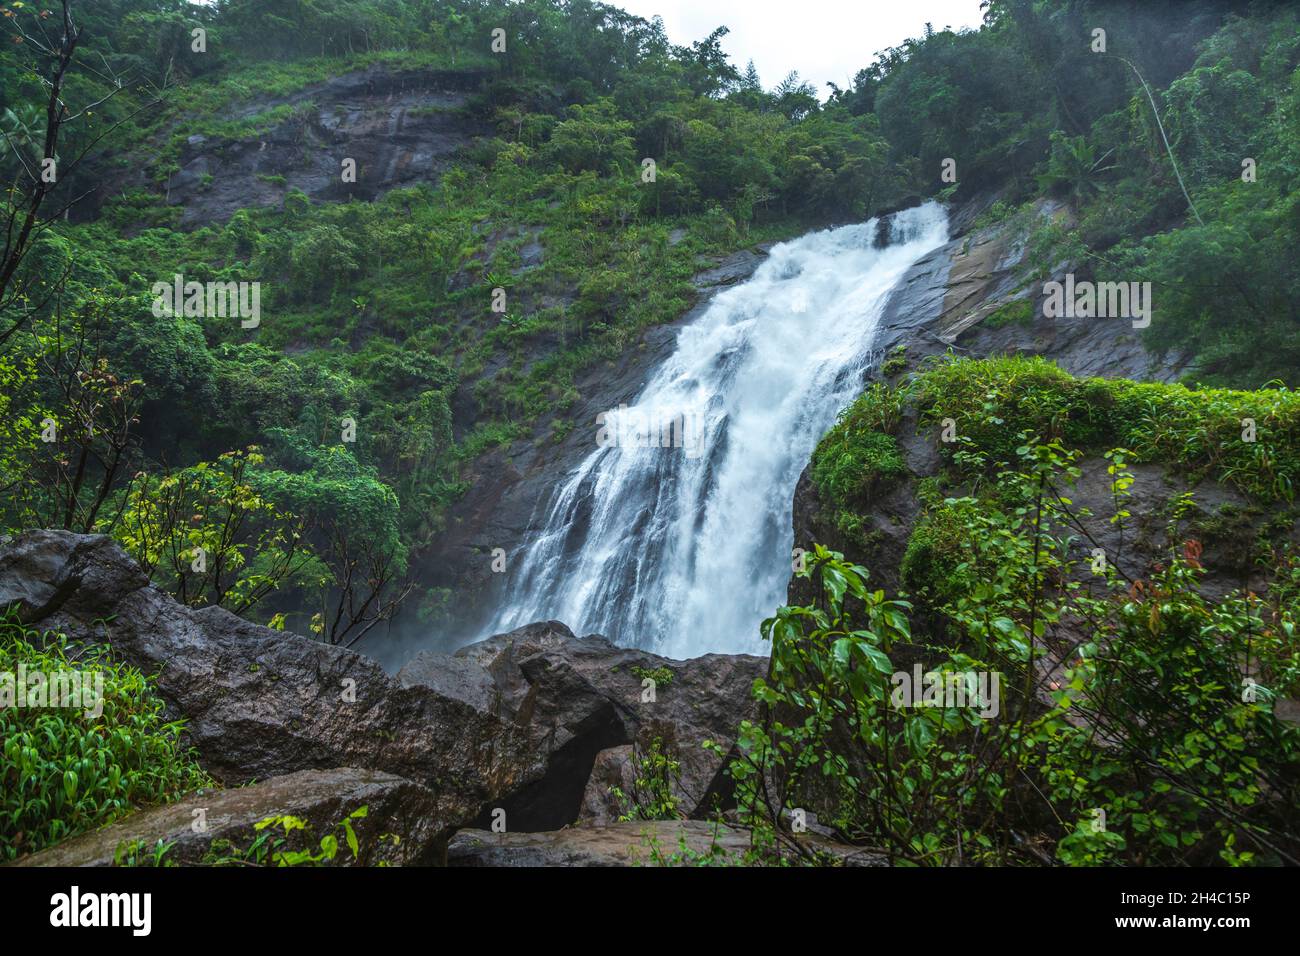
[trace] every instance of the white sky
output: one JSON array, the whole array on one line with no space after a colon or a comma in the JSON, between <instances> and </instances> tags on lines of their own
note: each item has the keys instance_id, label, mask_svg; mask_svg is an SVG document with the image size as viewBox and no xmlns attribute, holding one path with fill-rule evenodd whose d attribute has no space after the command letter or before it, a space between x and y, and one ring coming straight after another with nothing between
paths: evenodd
<instances>
[{"instance_id":1,"label":"white sky","mask_svg":"<svg viewBox=\"0 0 1300 956\"><path fill-rule=\"evenodd\" d=\"M723 48L741 72L752 58L765 88L770 89L794 69L825 98L827 80L847 89L855 73L874 60L876 52L923 33L926 21L936 28L977 28L982 21L979 0L602 0L648 20L661 15L671 42L682 46L704 38L716 27L724 24L732 31L723 41Z\"/></svg>"},{"instance_id":2,"label":"white sky","mask_svg":"<svg viewBox=\"0 0 1300 956\"><path fill-rule=\"evenodd\" d=\"M731 30L722 47L741 72L752 58L765 88L770 90L793 69L815 86L823 100L828 92L825 84L830 80L847 89L857 71L873 62L876 52L922 34L927 21L937 29L977 28L982 21L979 0L601 0L648 20L661 15L671 42L683 46L706 37L716 26L725 25ZM206 5L213 0L191 0Z\"/></svg>"}]
</instances>

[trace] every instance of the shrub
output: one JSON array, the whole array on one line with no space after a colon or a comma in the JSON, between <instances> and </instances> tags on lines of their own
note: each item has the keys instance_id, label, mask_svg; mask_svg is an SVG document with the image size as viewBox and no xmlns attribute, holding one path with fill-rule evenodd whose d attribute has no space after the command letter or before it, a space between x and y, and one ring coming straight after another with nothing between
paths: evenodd
<instances>
[{"instance_id":1,"label":"shrub","mask_svg":"<svg viewBox=\"0 0 1300 956\"><path fill-rule=\"evenodd\" d=\"M194 789L214 785L196 763L194 752L181 743L183 722L167 720L151 679L136 668L114 661L103 646L74 652L60 634L41 635L7 618L0 622L0 675L61 672L102 673L102 713L93 715L94 707L1 707L0 719L0 859L10 860L111 822L137 808L173 801Z\"/></svg>"}]
</instances>

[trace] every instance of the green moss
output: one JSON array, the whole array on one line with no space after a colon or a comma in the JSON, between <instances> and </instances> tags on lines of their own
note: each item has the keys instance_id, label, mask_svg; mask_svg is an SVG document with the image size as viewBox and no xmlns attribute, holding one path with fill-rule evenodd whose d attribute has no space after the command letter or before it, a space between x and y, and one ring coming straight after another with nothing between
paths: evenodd
<instances>
[{"instance_id":1,"label":"green moss","mask_svg":"<svg viewBox=\"0 0 1300 956\"><path fill-rule=\"evenodd\" d=\"M902 393L877 383L843 412L835 427L822 439L813 455L811 476L832 523L844 540L865 549L876 535L865 529L866 523L861 512L873 497L887 490L909 474L901 449L891 431L898 427Z\"/></svg>"},{"instance_id":2,"label":"green moss","mask_svg":"<svg viewBox=\"0 0 1300 956\"><path fill-rule=\"evenodd\" d=\"M908 348L904 345L897 345L889 354L881 365L881 373L887 377L892 377L904 371L907 367L906 353Z\"/></svg>"},{"instance_id":3,"label":"green moss","mask_svg":"<svg viewBox=\"0 0 1300 956\"><path fill-rule=\"evenodd\" d=\"M893 436L874 431L859 432L837 427L819 445L814 458L812 477L820 492L831 501L844 503L862 499L881 486L887 485L907 474L907 469L897 442Z\"/></svg>"},{"instance_id":4,"label":"green moss","mask_svg":"<svg viewBox=\"0 0 1300 956\"><path fill-rule=\"evenodd\" d=\"M1021 299L1006 304L991 312L983 321L984 326L995 329L1011 325L1026 327L1032 326L1034 315L1034 302L1029 299Z\"/></svg>"},{"instance_id":5,"label":"green moss","mask_svg":"<svg viewBox=\"0 0 1300 956\"><path fill-rule=\"evenodd\" d=\"M1015 357L980 360L948 360L932 366L917 378L915 396L925 425L937 428L945 418L954 420L965 447L983 455L990 464L1013 461L1023 433L1093 454L1118 447L1131 451L1130 461L1166 464L1193 481L1208 478L1231 484L1260 501L1291 500L1300 474L1300 395L1285 389L1246 391L1189 388L1181 385L1074 377L1042 358Z\"/></svg>"},{"instance_id":6,"label":"green moss","mask_svg":"<svg viewBox=\"0 0 1300 956\"><path fill-rule=\"evenodd\" d=\"M1040 358L1011 357L982 360L943 360L926 368L902 387L874 386L848 409L814 453L811 474L836 529L847 543L866 547L873 495L908 472L894 435L909 404L917 406L921 429L937 435L944 419L955 420L958 442L941 445L950 462L944 476L929 476L918 482L916 493L925 510L914 528L899 570L904 586L934 608L958 594L958 578L974 573L967 567L971 508L979 507L1011 511L1020 503L1008 499L1009 489L989 480L1004 463L1015 463L1026 434L1095 456L1115 448L1127 449L1127 461L1162 464L1188 482L1209 479L1236 486L1252 500L1245 510L1228 506L1192 525L1190 532L1221 549L1224 559L1245 568L1292 527L1287 519L1256 529L1260 508L1290 499L1300 467L1300 396L1283 389L1249 392L1077 377ZM981 500L947 498L944 488L974 482ZM1245 423L1254 420L1254 442Z\"/></svg>"},{"instance_id":7,"label":"green moss","mask_svg":"<svg viewBox=\"0 0 1300 956\"><path fill-rule=\"evenodd\" d=\"M969 587L970 574L964 573L970 554L968 535L971 526L970 515L976 504L972 499L948 499L927 509L913 529L900 568L900 579L905 589L936 609L963 592Z\"/></svg>"},{"instance_id":8,"label":"green moss","mask_svg":"<svg viewBox=\"0 0 1300 956\"><path fill-rule=\"evenodd\" d=\"M877 383L843 412L838 422L819 443L812 459L812 477L822 497L832 503L849 504L889 485L907 474L907 468L893 432L898 428L902 405L902 392Z\"/></svg>"}]
</instances>

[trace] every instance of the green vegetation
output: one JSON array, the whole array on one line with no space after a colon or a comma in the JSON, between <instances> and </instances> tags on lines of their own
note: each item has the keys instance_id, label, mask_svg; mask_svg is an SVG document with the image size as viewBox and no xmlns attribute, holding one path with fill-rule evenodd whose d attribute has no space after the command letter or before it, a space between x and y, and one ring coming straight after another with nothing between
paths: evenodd
<instances>
[{"instance_id":1,"label":"green vegetation","mask_svg":"<svg viewBox=\"0 0 1300 956\"><path fill-rule=\"evenodd\" d=\"M382 482L396 497L397 537L369 543L392 569L389 599L402 595L406 556L435 542L479 455L500 445L566 435L580 372L624 354L645 328L677 318L695 298L690 278L711 257L830 220L861 219L914 193L938 195L942 159L959 159L958 198L989 187L1002 195L980 222L1011 222L1025 232L1039 270L1067 258L1099 278L1154 281L1158 294L1151 344L1199 353L1204 377L1251 386L1293 377L1296 279L1290 176L1268 174L1294 165L1296 16L1261 5L1245 17L1196 0L1173 40L1161 14L1091 2L991 1L981 31L934 31L885 52L824 104L794 75L769 90L721 54L723 28L684 48L669 43L661 26L586 0L532 0L507 6L456 0L431 13L415 1L339 0L326 6L281 0L187 8L158 0L107 0L79 13L84 36L68 92L100 106L59 133L65 155L94 144L87 176L111 170L125 181L88 222L50 221L1 304L24 336L5 337L9 412L20 423L77 421L77 396L51 381L56 373L95 368L121 391L121 452L56 490L1 484L6 527L44 523L117 532L122 475L144 473L154 481L255 445L267 472L307 471L324 484L351 457L355 482ZM238 210L229 220L182 231L167 185L194 136L225 145L302 132L319 111L314 89L334 77L372 67L411 75L438 70L477 93L453 115L486 129L436 181L389 192L373 202L318 203L291 189L278 205ZM150 283L178 273L196 281L261 282L266 320L252 332L229 320L151 315ZM0 51L0 98L9 136L0 169L23 186L19 152L39 142L43 90L23 42ZM898 479L902 460L883 438L823 455L819 483L860 494ZM306 630L321 600L301 576L264 574L268 599L253 613ZM315 494L271 481L254 484L277 513L312 524L298 504ZM1074 230L1027 215L1039 189L1066 198L1080 227ZM1196 214L1190 213L1133 63L1151 86ZM40 454L26 425L9 425L20 441L13 472ZM992 314L990 324L1025 323L1031 306L1023 299ZM1083 41L1097 21L1108 27L1109 52L1094 54ZM1240 181L1240 153L1249 152L1261 171L1256 183ZM68 332L89 335L94 345L69 362ZM507 53L493 56L487 40L496 25L507 30ZM277 557L249 546L243 566L274 565ZM285 176L275 171L256 180L283 191ZM191 30L206 29L206 51L192 50ZM340 440L344 418L356 421L356 441ZM642 158L655 160L655 181L642 182ZM505 291L505 312L488 308L496 288ZM12 6L13 25L37 14ZM302 550L330 551L316 536ZM1203 289L1206 274L1227 280Z\"/></svg>"},{"instance_id":2,"label":"green vegetation","mask_svg":"<svg viewBox=\"0 0 1300 956\"><path fill-rule=\"evenodd\" d=\"M755 684L767 717L741 726L742 760L732 765L744 818L755 827L755 843L780 859L803 859L811 852L790 834L783 813L812 805L843 839L882 850L896 865L972 863L1177 865L1295 863L1300 846L1291 811L1300 786L1300 729L1274 716L1271 703L1300 687L1300 654L1294 642L1300 560L1284 555L1268 595L1239 592L1211 602L1197 590L1202 573L1194 558L1176 554L1149 579L1131 585L1112 570L1100 592L1058 582L1072 570L1065 545L1071 515L1050 491L1076 471L1073 456L1055 443L1030 442L997 477L1021 508L970 510L961 542L969 557L951 569L943 612L952 629L951 639L913 632L907 605L866 587L867 571L818 546L804 574L818 586L817 604L782 608L762 628L772 645L772 676ZM933 677L936 694L900 695L913 677L900 656Z\"/></svg>"},{"instance_id":3,"label":"green vegetation","mask_svg":"<svg viewBox=\"0 0 1300 956\"><path fill-rule=\"evenodd\" d=\"M902 170L888 161L873 118L818 104L809 87L792 77L769 93L719 52L724 29L687 48L670 45L660 26L584 0L533 0L508 7L456 1L431 14L420 3L337 2L329 15L298 0L273 0L185 9L157 0L107 0L85 15L74 91L89 100L108 96L91 117L60 130L65 153L112 131L76 175L122 178L89 222L49 221L3 306L14 330L0 359L14 448L0 477L0 514L7 529L43 525L115 533L175 594L351 644L409 593L419 593L423 618L441 614L443 598L410 586L407 556L434 543L481 454L522 439L565 435L581 371L626 353L646 328L678 318L695 300L691 278L714 257L845 215L862 219L901 196ZM283 200L184 230L168 185L198 136L217 150L275 135L301 138L318 113L315 86L373 66L409 76L442 70L475 94L450 120L486 131L429 182L388 192L373 202L314 202L277 172L259 174L253 186L275 186ZM151 285L177 274L197 282L260 282L262 322L252 331L227 318L153 314ZM381 588L380 613L334 634L326 626L359 547ZM0 105L25 116L43 102L25 46L0 50ZM217 568L199 583L188 569L200 545ZM58 455L38 439L37 422L58 422ZM510 38L505 57L488 52L491 29L503 24ZM6 153L0 170L23 186L22 164ZM207 52L190 50L190 31L207 29ZM175 520L198 497L199 527ZM654 182L642 181L643 157L656 161ZM324 530L320 521L342 509L345 519ZM490 309L497 288L505 293L505 312ZM103 55L108 69L78 66ZM219 516L239 516L238 534ZM94 402L85 375L105 397Z\"/></svg>"},{"instance_id":4,"label":"green vegetation","mask_svg":"<svg viewBox=\"0 0 1300 956\"><path fill-rule=\"evenodd\" d=\"M861 528L860 512L874 496L887 490L909 473L893 432L897 429L902 408L899 391L877 382L842 414L837 424L820 442L812 459L811 476L823 500L833 507L833 524L850 540L860 540Z\"/></svg>"},{"instance_id":5,"label":"green vegetation","mask_svg":"<svg viewBox=\"0 0 1300 956\"><path fill-rule=\"evenodd\" d=\"M1281 807L1296 805L1296 739L1266 704L1295 690L1296 558L1277 545L1290 529L1300 465L1299 193L1300 15L1280 3L1188 0L1177 8L1096 0L988 0L981 30L933 31L885 52L825 101L794 73L769 89L721 52L726 27L680 47L655 23L588 0L224 0L201 6L169 0L2 1L0 5L0 211L13 226L0 255L0 532L45 526L114 535L177 598L353 646L410 600L419 621L438 620L456 596L415 578L422 550L435 547L487 452L570 435L583 380L694 303L693 276L721 256L832 222L862 220L914 197L996 198L974 224L1017 232L1030 252L1022 293L1067 262L1080 279L1153 283L1150 349L1191 357L1190 387L1072 378L1043 360L944 361L863 395L818 446L810 474L843 541L863 547L871 501L911 486L923 506L899 569L913 607L866 588L863 570L822 549L807 572L819 598L767 621L774 671L757 690L770 718L746 727L735 781L757 838L754 859L813 861L817 854L785 836L783 810L812 801L846 840L883 848L895 862L1296 863L1300 850ZM5 708L1 852L11 858L205 783L143 676L91 648L76 664L103 666L110 691L104 718ZM191 225L174 193L196 181L201 209L229 191L218 174L181 168L199 152L235 156L270 139L302 150L322 123L326 83L369 69L471 92L463 105L410 111L463 131L464 147L423 181L364 200L313 200L281 168L248 175L249 205ZM1198 538L1131 582L1110 566L1081 587L1066 489L1082 455L1107 457L1115 525L1125 527L1130 464L1161 464L1190 483L1214 479L1249 499L1243 513L1170 514L1171 529L1234 545L1243 564L1267 555L1269 591L1202 597ZM960 708L891 708L888 678L919 647L938 670L1004 674L1004 712L991 724ZM153 283L177 274L196 282L259 283L262 321L254 328L224 316L155 313ZM285 817L226 862L327 863L354 837L349 823L316 841ZM670 817L675 760L656 748L639 758L637 814ZM934 435L952 424L942 473L913 483L899 430L912 420ZM0 649L7 662L56 667L67 649L5 621ZM985 317L990 328L1033 324L1033 299L1016 299ZM129 847L122 861L165 863L166 847ZM899 351L882 368L895 381L909 366ZM1043 197L1059 200L1064 216L1037 216ZM64 5L74 8L79 35L59 27ZM1245 673L1261 688L1249 702L1238 694ZM494 27L508 37L503 54L488 49ZM59 166L55 184L38 175L43 160ZM1095 27L1106 29L1106 51L1090 49Z\"/></svg>"},{"instance_id":6,"label":"green vegetation","mask_svg":"<svg viewBox=\"0 0 1300 956\"><path fill-rule=\"evenodd\" d=\"M629 670L637 679L643 681L648 679L653 681L658 687L666 687L671 684L674 676L673 671L665 665L655 668L646 668L639 665L632 665Z\"/></svg>"},{"instance_id":7,"label":"green vegetation","mask_svg":"<svg viewBox=\"0 0 1300 956\"><path fill-rule=\"evenodd\" d=\"M353 822L368 817L369 807L363 804L341 820L316 842L310 823L294 815L279 815L261 820L253 827L259 834L248 847L239 847L228 841L214 841L205 859L212 865L268 865L283 867L331 865L339 855L341 839L355 862L359 860L360 848ZM384 842L398 840L394 835L385 835Z\"/></svg>"},{"instance_id":8,"label":"green vegetation","mask_svg":"<svg viewBox=\"0 0 1300 956\"><path fill-rule=\"evenodd\" d=\"M844 505L863 504L873 481L902 475L901 464L888 455L904 404L912 402L919 411L921 427L939 436L945 420L952 420L956 435L995 462L1010 460L1025 431L1088 453L1126 448L1133 463L1161 462L1191 480L1211 479L1230 484L1264 503L1291 503L1300 473L1300 395L1284 387L1247 391L1074 377L1043 358L1018 356L977 361L945 361L931 364L908 382L893 388L877 384L846 409L839 422L818 447L811 466L820 491Z\"/></svg>"},{"instance_id":9,"label":"green vegetation","mask_svg":"<svg viewBox=\"0 0 1300 956\"><path fill-rule=\"evenodd\" d=\"M1032 326L1035 312L1033 301L1026 299L1020 299L1001 306L989 314L983 321L983 325L990 328L998 328L1013 325L1024 327Z\"/></svg>"},{"instance_id":10,"label":"green vegetation","mask_svg":"<svg viewBox=\"0 0 1300 956\"><path fill-rule=\"evenodd\" d=\"M976 362L958 361L939 363L920 375L913 387L923 423L938 432L943 419L953 419L957 434L995 462L1009 460L1025 431L1081 451L1102 452L1115 448L1128 449L1131 462L1161 462L1193 481L1208 478L1231 484L1266 503L1291 502L1300 472L1300 396L1284 387L1245 391L1090 378L1077 380L1044 359L1014 357Z\"/></svg>"},{"instance_id":11,"label":"green vegetation","mask_svg":"<svg viewBox=\"0 0 1300 956\"><path fill-rule=\"evenodd\" d=\"M617 800L620 807L619 821L626 822L637 820L668 820L679 819L683 816L676 793L679 784L681 768L679 758L660 737L654 737L647 747L635 746L632 759L633 779L630 792L626 793L619 787L611 787L609 792Z\"/></svg>"},{"instance_id":12,"label":"green vegetation","mask_svg":"<svg viewBox=\"0 0 1300 956\"><path fill-rule=\"evenodd\" d=\"M345 846L353 863L360 861L361 846L353 822L365 819L369 813L369 805L362 805L351 812L317 840L309 822L300 817L283 814L265 818L253 825L257 836L246 846L240 846L227 839L213 840L202 859L202 865L219 867L240 866L309 867L328 866L347 859L339 854ZM180 864L168 856L175 843L160 840L150 848L142 840L126 841L117 847L114 856L114 865L129 867L173 867ZM382 847L395 847L401 842L398 835L387 833L378 837ZM382 867L390 865L385 859L373 864Z\"/></svg>"},{"instance_id":13,"label":"green vegetation","mask_svg":"<svg viewBox=\"0 0 1300 956\"><path fill-rule=\"evenodd\" d=\"M1287 542L1295 517L1289 506L1300 452L1300 399L1284 388L1248 392L1072 377L1041 358L948 359L931 362L899 387L876 386L849 408L814 458L813 471L833 474L842 447L871 447L910 420L943 451L942 471L913 485L921 507L898 570L909 604L867 587L866 570L819 546L802 575L815 584L816 604L783 608L763 628L773 647L772 677L755 690L770 715L741 738L749 758L734 771L748 806L778 853L802 853L757 798L756 783L775 776L787 807L811 805L849 841L884 848L897 863L1234 864L1295 863L1300 845L1289 810L1300 787L1300 729L1273 713L1273 703L1300 692L1300 648L1295 641L1300 560ZM1207 479L1237 487L1249 504L1205 514L1193 491L1170 492L1163 540L1134 528L1132 464L1161 464L1189 487ZM915 661L925 672L950 673L987 696L953 706L902 707L893 694ZM1204 541L1234 542L1233 566L1260 569L1267 585L1212 598L1202 586ZM1085 458L1104 460L1109 504L1096 516L1071 500ZM852 516L872 506L850 482L823 481L818 488L838 514ZM1100 519L1118 533L1099 558L1083 521ZM988 688L969 676L1000 674L999 711L987 720ZM1251 521L1271 508L1276 521Z\"/></svg>"},{"instance_id":14,"label":"green vegetation","mask_svg":"<svg viewBox=\"0 0 1300 956\"><path fill-rule=\"evenodd\" d=\"M107 650L99 646L74 650L60 634L40 634L7 617L0 621L0 673L11 679L41 673L51 682L56 674L102 675L102 710L83 698L79 706L17 705L16 697L0 706L0 860L10 860L111 822L133 810L174 800L196 789L215 785L198 767L193 752L181 743L183 722L165 720L163 701L157 696L151 679L136 669L114 661Z\"/></svg>"}]
</instances>

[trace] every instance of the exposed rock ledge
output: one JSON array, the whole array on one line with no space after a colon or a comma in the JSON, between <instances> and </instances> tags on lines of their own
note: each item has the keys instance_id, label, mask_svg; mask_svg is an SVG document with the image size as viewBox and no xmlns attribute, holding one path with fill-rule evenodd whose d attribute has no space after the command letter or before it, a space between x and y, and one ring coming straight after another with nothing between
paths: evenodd
<instances>
[{"instance_id":1,"label":"exposed rock ledge","mask_svg":"<svg viewBox=\"0 0 1300 956\"><path fill-rule=\"evenodd\" d=\"M325 835L356 808L365 805L369 813L353 823L358 841L358 865L408 865L439 862L445 853L446 835L437 832L438 809L431 791L395 775L349 768L320 771L301 771L247 787L196 794L179 802L143 811L101 829L92 831L16 861L14 866L112 866L119 848L136 842L145 858L160 841L172 844L163 859L180 864L198 864L214 841L226 840L245 850L257 836L255 825L265 818L289 813L304 820L317 836ZM194 824L201 809L206 831L196 831ZM386 833L399 833L401 841L381 840ZM353 863L346 850L335 862Z\"/></svg>"},{"instance_id":2,"label":"exposed rock ledge","mask_svg":"<svg viewBox=\"0 0 1300 956\"><path fill-rule=\"evenodd\" d=\"M507 867L578 866L604 867L638 865L693 865L706 860L715 865L740 865L750 842L749 833L743 829L701 821L638 821L591 828L576 828L540 833L495 833L469 829L456 834L448 851L448 865L460 867L502 866ZM822 852L824 858L843 866L884 866L881 856L831 842L810 832L799 838L809 849Z\"/></svg>"}]
</instances>

